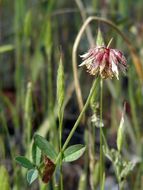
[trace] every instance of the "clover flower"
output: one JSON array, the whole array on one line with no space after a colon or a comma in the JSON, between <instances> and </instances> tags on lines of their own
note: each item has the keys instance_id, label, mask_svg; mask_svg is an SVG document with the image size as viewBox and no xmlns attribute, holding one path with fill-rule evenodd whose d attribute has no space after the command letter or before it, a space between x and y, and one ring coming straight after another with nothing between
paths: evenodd
<instances>
[{"instance_id":1,"label":"clover flower","mask_svg":"<svg viewBox=\"0 0 143 190\"><path fill-rule=\"evenodd\" d=\"M104 79L108 78L112 79L115 76L119 81L119 73L120 71L124 73L125 75L127 68L126 59L121 51L117 50L118 49L113 49L103 46L97 46L97 47L89 49L90 50L86 53L80 56L81 57L83 61L79 66L84 66L84 64L87 68L87 71L92 75L99 75Z\"/></svg>"}]
</instances>

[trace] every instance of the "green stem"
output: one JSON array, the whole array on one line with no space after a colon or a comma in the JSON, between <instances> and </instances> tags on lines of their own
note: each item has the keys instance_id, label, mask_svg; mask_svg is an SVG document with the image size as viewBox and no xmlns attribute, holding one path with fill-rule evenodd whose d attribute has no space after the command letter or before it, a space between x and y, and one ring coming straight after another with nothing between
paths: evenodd
<instances>
[{"instance_id":1,"label":"green stem","mask_svg":"<svg viewBox=\"0 0 143 190\"><path fill-rule=\"evenodd\" d=\"M124 183L120 182L119 183L119 190L124 190Z\"/></svg>"},{"instance_id":2,"label":"green stem","mask_svg":"<svg viewBox=\"0 0 143 190\"><path fill-rule=\"evenodd\" d=\"M101 78L100 83L100 187L101 189L103 185L102 184L103 180L104 166L103 150L102 148L103 146L103 138L102 134L103 136L102 125L102 110L103 104L102 106L103 102L103 81Z\"/></svg>"},{"instance_id":3,"label":"green stem","mask_svg":"<svg viewBox=\"0 0 143 190\"><path fill-rule=\"evenodd\" d=\"M59 113L59 131L60 145L60 153L62 154L62 138L63 124L63 112L64 111L60 110L61 113ZM63 190L63 178L62 163L62 156L60 158L60 190Z\"/></svg>"},{"instance_id":4,"label":"green stem","mask_svg":"<svg viewBox=\"0 0 143 190\"><path fill-rule=\"evenodd\" d=\"M25 126L27 127L26 131L25 138L27 142L27 147L30 146L31 131L32 127L31 121L32 119L31 120L32 110L32 84L30 81L27 86L27 90L25 102L25 117L24 115L25 119L24 117L25 121ZM30 157L30 149L28 152L28 157Z\"/></svg>"},{"instance_id":5,"label":"green stem","mask_svg":"<svg viewBox=\"0 0 143 190\"><path fill-rule=\"evenodd\" d=\"M133 73L132 72L132 67L130 70L129 80L128 91L129 95L129 99L131 107L132 121L133 119L134 128L136 136L137 141L139 142L141 138L140 127L138 123L138 119L136 110L136 106L134 96L134 92L132 87L133 87L132 81L131 77ZM136 147L138 148L138 152L140 153L140 146Z\"/></svg>"},{"instance_id":6,"label":"green stem","mask_svg":"<svg viewBox=\"0 0 143 190\"><path fill-rule=\"evenodd\" d=\"M59 160L61 156L61 152L65 152L64 151L69 143L72 137L80 122L82 118L82 117L84 114L88 106L89 106L90 100L93 94L95 88L98 83L98 79L97 79L95 80L94 81L92 87L91 87L89 95L83 108L80 114L73 127L64 144L61 151L58 156L56 162L56 164Z\"/></svg>"},{"instance_id":7,"label":"green stem","mask_svg":"<svg viewBox=\"0 0 143 190\"><path fill-rule=\"evenodd\" d=\"M8 140L7 142L9 145L10 150L9 151L11 158L13 170L13 180L17 187L15 188L18 189L19 189L19 185L20 187L17 174L17 169L14 156L14 153L12 149L11 145L10 141L11 143L10 138L11 140L9 133L7 123L5 116L5 112L4 114L1 110L0 115L0 123L4 129L4 130L6 134L7 140Z\"/></svg>"}]
</instances>

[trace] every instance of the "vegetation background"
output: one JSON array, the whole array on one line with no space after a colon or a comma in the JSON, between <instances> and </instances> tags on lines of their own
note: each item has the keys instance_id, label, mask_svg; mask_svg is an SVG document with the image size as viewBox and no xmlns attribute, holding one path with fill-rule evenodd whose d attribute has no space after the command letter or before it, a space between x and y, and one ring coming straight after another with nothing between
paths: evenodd
<instances>
[{"instance_id":1,"label":"vegetation background","mask_svg":"<svg viewBox=\"0 0 143 190\"><path fill-rule=\"evenodd\" d=\"M131 44L129 49L124 39L111 27L106 24L99 21L92 22L87 30L82 37L77 52L77 58L78 66L81 62L79 55L85 52L90 48L91 44L96 44L98 28L100 28L106 45L113 36L111 47L119 49L124 53L127 59L128 71L126 76L120 76L119 82L115 79L104 82L103 101L103 119L108 145L113 148L116 148L116 140L117 132L120 121L123 103L126 102L125 138L123 148L123 154L126 159L134 161L137 163L133 171L127 179L126 189L130 189L139 190L143 189L143 69L143 4L142 0L74 0L70 1L64 0L0 0L0 189L6 190L11 189L51 189L50 183L46 187L40 182L36 181L30 187L26 181L26 171L19 166L15 161L15 156L20 155L27 155L31 146L32 138L35 131L41 135L48 138L53 145L58 149L58 122L56 110L57 105L56 94L56 87L57 71L60 57L62 51L62 61L64 66L65 78L65 107L62 139L63 143L80 113L74 86L72 62L72 52L75 39L84 21L90 16L96 16L106 18L115 23L118 28L122 31ZM88 174L91 173L95 184L98 177L98 166L97 162L99 153L99 132L96 128L94 142L89 144L94 146L94 150L96 154L96 158L94 163L97 167L91 172L91 167L92 163L91 159L92 155L90 151L83 157L71 164L66 164L63 167L64 179L64 190L83 189L91 189L91 178L89 174L85 180L83 173L85 164L89 169ZM83 100L85 101L87 97L94 77L87 74L85 70L79 69L79 77ZM86 131L91 132L87 121L84 125L82 121L69 144L86 143ZM31 125L27 124L25 117L26 113L25 106L25 100L28 82L32 82L32 104L30 113ZM106 189L117 189L115 176L110 162L107 158L106 163ZM92 113L90 109L86 113L88 122L91 120ZM88 30L92 33L93 41L89 39ZM96 105L98 109L98 92L97 94ZM86 185L81 183L86 181ZM83 158L88 157L88 159Z\"/></svg>"}]
</instances>

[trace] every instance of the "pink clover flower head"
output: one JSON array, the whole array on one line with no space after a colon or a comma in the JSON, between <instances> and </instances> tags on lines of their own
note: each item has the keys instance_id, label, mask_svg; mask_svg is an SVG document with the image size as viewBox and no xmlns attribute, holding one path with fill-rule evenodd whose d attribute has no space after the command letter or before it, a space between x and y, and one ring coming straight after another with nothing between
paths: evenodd
<instances>
[{"instance_id":1,"label":"pink clover flower head","mask_svg":"<svg viewBox=\"0 0 143 190\"><path fill-rule=\"evenodd\" d=\"M97 47L89 49L90 50L86 53L80 56L81 57L83 62L78 66L84 66L84 64L87 68L87 71L92 75L100 75L101 77L101 78L105 79L109 78L111 79L115 76L119 81L119 73L120 71L124 73L125 75L127 68L126 59L121 51L114 49L108 48L104 46L97 46Z\"/></svg>"}]
</instances>

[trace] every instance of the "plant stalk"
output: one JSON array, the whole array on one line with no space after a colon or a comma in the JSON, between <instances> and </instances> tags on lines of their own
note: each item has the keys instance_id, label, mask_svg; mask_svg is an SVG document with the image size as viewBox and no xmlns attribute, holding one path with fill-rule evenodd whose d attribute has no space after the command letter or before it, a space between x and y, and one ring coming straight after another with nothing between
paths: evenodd
<instances>
[{"instance_id":1,"label":"plant stalk","mask_svg":"<svg viewBox=\"0 0 143 190\"><path fill-rule=\"evenodd\" d=\"M59 138L60 142L60 152L62 156L62 139L63 125L63 111L61 110L59 114L59 136L60 140ZM65 189L63 187L63 178L62 163L62 157L61 155L60 162L60 190L61 190Z\"/></svg>"},{"instance_id":2,"label":"plant stalk","mask_svg":"<svg viewBox=\"0 0 143 190\"><path fill-rule=\"evenodd\" d=\"M104 169L104 165L103 150L103 138L102 133L103 135L102 127L103 123L102 125L102 117L103 109L102 111L103 105L103 80L101 77L100 82L100 188L104 187L103 186L102 184L103 180Z\"/></svg>"},{"instance_id":3,"label":"plant stalk","mask_svg":"<svg viewBox=\"0 0 143 190\"><path fill-rule=\"evenodd\" d=\"M72 137L80 122L85 112L89 105L91 97L92 97L93 93L95 88L98 83L98 78L95 80L94 81L92 87L91 87L89 95L83 108L80 114L73 127L64 144L62 148L60 153L59 154L57 158L56 163L58 162L61 156L61 153L64 152L64 151L69 143Z\"/></svg>"}]
</instances>

